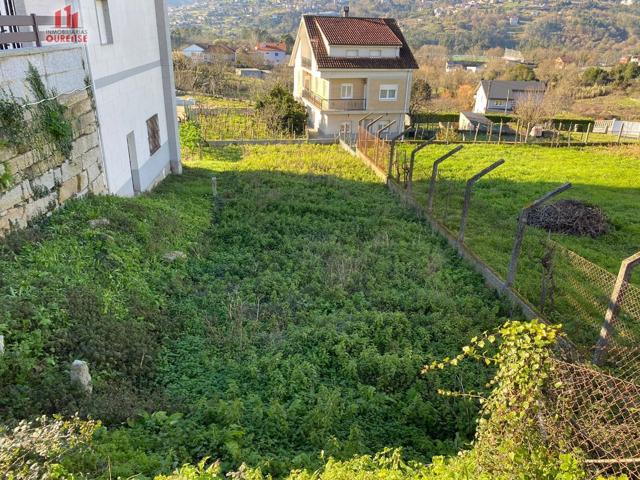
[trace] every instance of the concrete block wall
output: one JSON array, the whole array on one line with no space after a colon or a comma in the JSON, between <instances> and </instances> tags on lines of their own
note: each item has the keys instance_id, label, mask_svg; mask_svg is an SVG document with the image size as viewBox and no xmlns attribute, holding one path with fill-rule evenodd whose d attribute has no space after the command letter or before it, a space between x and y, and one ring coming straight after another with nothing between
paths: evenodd
<instances>
[{"instance_id":1,"label":"concrete block wall","mask_svg":"<svg viewBox=\"0 0 640 480\"><path fill-rule=\"evenodd\" d=\"M76 47L50 47L46 48L17 50L0 53L0 96L11 92L15 98L30 98L24 81L29 62L38 68L45 84L50 89L54 89L59 93L77 91L60 97L59 102L68 107L67 115L73 126L73 149L69 159L58 154L44 155L37 151L18 152L11 148L0 146L0 176L8 170L10 174L9 187L0 190L0 236L5 235L10 229L26 227L29 221L42 215L48 215L69 200L90 193L99 194L107 192L96 114L89 91L84 89L87 73L82 50Z\"/></svg>"}]
</instances>

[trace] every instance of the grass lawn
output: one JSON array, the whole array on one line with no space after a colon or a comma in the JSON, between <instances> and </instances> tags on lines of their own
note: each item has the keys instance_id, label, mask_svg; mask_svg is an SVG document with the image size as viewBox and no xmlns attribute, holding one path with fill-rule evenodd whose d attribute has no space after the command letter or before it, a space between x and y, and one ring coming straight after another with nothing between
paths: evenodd
<instances>
[{"instance_id":1,"label":"grass lawn","mask_svg":"<svg viewBox=\"0 0 640 480\"><path fill-rule=\"evenodd\" d=\"M616 275L622 260L640 250L640 216L637 209L640 204L640 152L632 147L606 148L551 148L528 146L465 145L462 151L440 165L440 178L436 198L436 214L452 231L458 231L466 180L485 167L500 159L505 159L506 163L478 182L475 187L466 232L466 240L470 247L504 277L507 271L517 219L520 211L525 205L565 182L571 182L574 187L557 198L573 198L592 203L602 208L612 223L609 233L599 238L551 235L557 242ZM541 277L540 257L545 233L534 229L528 229L516 285L535 305L539 304ZM427 146L417 157L414 176L416 183L414 190L418 199L425 205L433 160L455 146ZM596 322L585 336L584 341L591 341L602 319L601 311ZM635 272L634 281L640 284L640 272Z\"/></svg>"},{"instance_id":2,"label":"grass lawn","mask_svg":"<svg viewBox=\"0 0 640 480\"><path fill-rule=\"evenodd\" d=\"M281 477L293 467L317 467L320 452L342 458L401 445L407 458L428 462L433 454L454 453L473 437L476 406L468 400L439 397L437 388L481 389L490 372L475 363L421 377L421 365L459 351L469 338L504 321L508 311L444 243L396 202L361 163L335 147L305 145L255 148L215 150L187 166L183 176L169 178L154 192L134 199L97 197L71 203L38 228L13 236L2 244L0 256L0 334L5 336L7 352L0 360L0 417L5 421L45 413L92 415L109 426L98 433L91 454L64 460L69 471L87 472L90 478L144 478L208 456L220 459L225 470L246 462ZM68 385L68 366L77 357L90 363L95 393L88 399ZM166 251L185 251L188 259L171 263L162 259ZM109 225L91 229L88 220L107 217ZM219 197L213 202L210 175L217 175Z\"/></svg>"}]
</instances>

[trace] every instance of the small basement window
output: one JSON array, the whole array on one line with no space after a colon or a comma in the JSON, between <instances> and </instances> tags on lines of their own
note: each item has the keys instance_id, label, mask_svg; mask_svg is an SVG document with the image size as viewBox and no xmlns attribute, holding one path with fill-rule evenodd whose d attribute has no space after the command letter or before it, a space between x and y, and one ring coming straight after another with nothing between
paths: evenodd
<instances>
[{"instance_id":1,"label":"small basement window","mask_svg":"<svg viewBox=\"0 0 640 480\"><path fill-rule=\"evenodd\" d=\"M152 155L157 152L160 148L160 139L159 118L157 114L147 120L148 138L150 153Z\"/></svg>"},{"instance_id":2,"label":"small basement window","mask_svg":"<svg viewBox=\"0 0 640 480\"><path fill-rule=\"evenodd\" d=\"M397 99L397 95L398 85L381 85L379 99L382 101L394 101Z\"/></svg>"}]
</instances>

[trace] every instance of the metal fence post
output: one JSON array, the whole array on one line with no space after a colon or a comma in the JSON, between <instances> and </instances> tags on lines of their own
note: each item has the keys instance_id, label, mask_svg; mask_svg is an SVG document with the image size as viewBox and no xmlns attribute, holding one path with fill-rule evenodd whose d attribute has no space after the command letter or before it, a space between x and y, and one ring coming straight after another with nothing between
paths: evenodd
<instances>
[{"instance_id":1,"label":"metal fence post","mask_svg":"<svg viewBox=\"0 0 640 480\"><path fill-rule=\"evenodd\" d=\"M479 179L505 163L505 159L501 159L487 167L469 179L466 184L463 208L459 230L458 241L460 244L464 243L464 239L466 223L469 210L473 186Z\"/></svg>"},{"instance_id":2,"label":"metal fence post","mask_svg":"<svg viewBox=\"0 0 640 480\"><path fill-rule=\"evenodd\" d=\"M626 259L622 262L610 299L604 322L601 329L599 338L596 345L593 358L593 364L600 366L604 361L607 354L607 350L620 309L628 283L631 277L634 268L640 264L640 251L634 255Z\"/></svg>"},{"instance_id":3,"label":"metal fence post","mask_svg":"<svg viewBox=\"0 0 640 480\"><path fill-rule=\"evenodd\" d=\"M572 187L572 183L567 183L554 190L549 192L532 203L524 207L519 215L510 262L508 269L506 282L504 289L509 288L514 284L518 262L526 228L529 213L532 209L541 205L553 197L567 190Z\"/></svg>"},{"instance_id":4,"label":"metal fence post","mask_svg":"<svg viewBox=\"0 0 640 480\"><path fill-rule=\"evenodd\" d=\"M436 160L433 165L428 197L428 212L432 214L433 208L433 202L439 165L441 163L448 158L455 154L463 148L463 145L459 145L441 157Z\"/></svg>"}]
</instances>

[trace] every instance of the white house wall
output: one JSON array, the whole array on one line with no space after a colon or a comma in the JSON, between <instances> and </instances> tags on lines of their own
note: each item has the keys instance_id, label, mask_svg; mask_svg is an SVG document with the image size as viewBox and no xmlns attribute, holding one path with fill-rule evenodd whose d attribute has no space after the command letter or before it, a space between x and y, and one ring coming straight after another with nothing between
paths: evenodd
<instances>
[{"instance_id":1,"label":"white house wall","mask_svg":"<svg viewBox=\"0 0 640 480\"><path fill-rule=\"evenodd\" d=\"M166 25L166 6L164 0L138 0L132 1L108 0L109 12L113 42L106 45L101 44L95 0L76 0L72 2L53 0L17 0L23 12L49 16L69 2L80 15L80 27L88 31L89 41L86 47L90 73L93 83L108 186L111 193L128 196L134 194L134 178L139 177L139 185L143 191L151 188L171 171L177 173L181 171L177 132L177 119L175 111L175 92ZM156 114L159 118L161 148L152 156L149 149L146 121ZM127 135L134 131L137 162L137 167L130 164Z\"/></svg>"}]
</instances>

